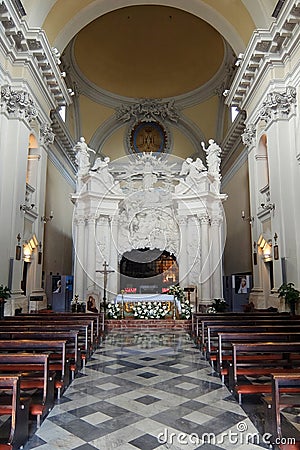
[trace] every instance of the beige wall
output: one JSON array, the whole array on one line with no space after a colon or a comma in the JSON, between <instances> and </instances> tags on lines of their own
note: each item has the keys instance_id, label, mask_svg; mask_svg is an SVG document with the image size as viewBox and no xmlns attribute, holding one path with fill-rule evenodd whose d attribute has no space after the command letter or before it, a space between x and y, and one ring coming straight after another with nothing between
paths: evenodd
<instances>
[{"instance_id":1,"label":"beige wall","mask_svg":"<svg viewBox=\"0 0 300 450\"><path fill-rule=\"evenodd\" d=\"M248 221L241 220L241 211L244 210L247 218L249 215L249 200L248 177L248 165L246 161L242 166L235 174L232 178L226 185L222 186L222 191L228 193L228 199L224 203L224 207L227 225L227 238L225 246L224 257L225 264L224 271L224 275L230 275L236 273L252 272L252 265L251 256L252 252L251 245L251 226Z\"/></svg>"},{"instance_id":2,"label":"beige wall","mask_svg":"<svg viewBox=\"0 0 300 450\"><path fill-rule=\"evenodd\" d=\"M55 274L58 273L63 275L72 273L72 222L73 206L68 195L74 190L66 181L49 159L48 161L47 171L46 202L45 210L48 215L49 211L53 210L54 216L53 220L45 224L44 229L43 262L43 270L46 276L51 272Z\"/></svg>"}]
</instances>

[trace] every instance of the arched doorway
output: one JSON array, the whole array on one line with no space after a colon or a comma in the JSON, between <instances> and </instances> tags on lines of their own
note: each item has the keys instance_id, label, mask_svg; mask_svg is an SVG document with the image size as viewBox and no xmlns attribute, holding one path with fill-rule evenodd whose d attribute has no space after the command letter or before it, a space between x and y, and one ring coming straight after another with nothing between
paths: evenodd
<instances>
[{"instance_id":1,"label":"arched doorway","mask_svg":"<svg viewBox=\"0 0 300 450\"><path fill-rule=\"evenodd\" d=\"M162 251L158 249L153 249L146 248L142 249L137 249L124 253L120 263L120 289L128 293L159 293L166 292L171 285L178 283L178 265L175 256L166 251Z\"/></svg>"}]
</instances>

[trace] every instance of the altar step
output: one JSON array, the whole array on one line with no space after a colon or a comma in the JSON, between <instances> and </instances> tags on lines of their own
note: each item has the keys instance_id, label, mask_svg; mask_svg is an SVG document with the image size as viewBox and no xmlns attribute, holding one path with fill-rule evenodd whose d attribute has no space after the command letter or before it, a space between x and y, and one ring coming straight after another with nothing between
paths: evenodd
<instances>
[{"instance_id":1,"label":"altar step","mask_svg":"<svg viewBox=\"0 0 300 450\"><path fill-rule=\"evenodd\" d=\"M121 330L128 329L133 329L152 330L156 330L160 329L167 330L178 330L190 332L191 330L191 320L187 320L159 319L148 320L144 319L131 319L115 320L111 319L109 320L105 320L105 330L109 331L121 329Z\"/></svg>"}]
</instances>

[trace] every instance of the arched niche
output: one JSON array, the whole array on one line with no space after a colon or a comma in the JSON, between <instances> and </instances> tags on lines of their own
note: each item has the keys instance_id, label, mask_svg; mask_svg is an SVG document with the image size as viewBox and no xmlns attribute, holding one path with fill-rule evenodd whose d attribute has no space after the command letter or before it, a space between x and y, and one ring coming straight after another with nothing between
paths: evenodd
<instances>
[{"instance_id":1,"label":"arched niche","mask_svg":"<svg viewBox=\"0 0 300 450\"><path fill-rule=\"evenodd\" d=\"M144 248L142 249L135 249L124 253L120 262L120 285L121 289L128 293L159 293L166 292L170 286L179 282L179 274L177 261L174 255L165 250Z\"/></svg>"}]
</instances>

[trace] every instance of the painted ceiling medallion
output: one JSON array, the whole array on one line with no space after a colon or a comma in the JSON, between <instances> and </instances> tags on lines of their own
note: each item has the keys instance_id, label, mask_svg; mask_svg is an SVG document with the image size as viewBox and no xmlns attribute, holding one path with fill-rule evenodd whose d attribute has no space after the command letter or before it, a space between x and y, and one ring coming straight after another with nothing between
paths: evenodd
<instances>
[{"instance_id":1,"label":"painted ceiling medallion","mask_svg":"<svg viewBox=\"0 0 300 450\"><path fill-rule=\"evenodd\" d=\"M134 124L129 133L129 147L128 149L131 154L141 154L145 152L147 153L151 152L156 153L165 153L169 151L168 144L169 139L165 128L162 124L156 121L151 121L147 122L143 121L139 121L138 123Z\"/></svg>"}]
</instances>

